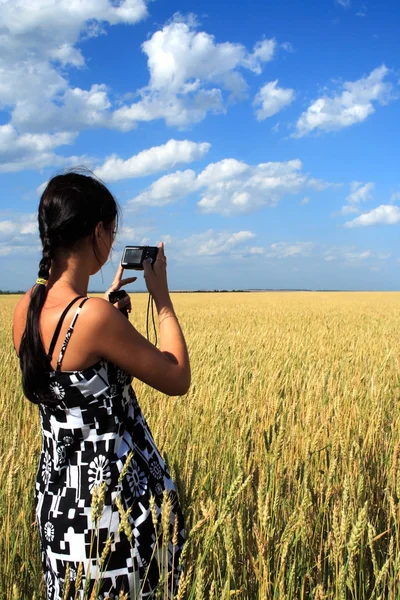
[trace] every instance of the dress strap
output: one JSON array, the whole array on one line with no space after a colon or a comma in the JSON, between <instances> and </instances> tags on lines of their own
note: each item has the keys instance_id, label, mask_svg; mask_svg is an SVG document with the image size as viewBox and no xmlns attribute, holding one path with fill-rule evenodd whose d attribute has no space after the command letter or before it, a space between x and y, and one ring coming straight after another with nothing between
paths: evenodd
<instances>
[{"instance_id":1,"label":"dress strap","mask_svg":"<svg viewBox=\"0 0 400 600\"><path fill-rule=\"evenodd\" d=\"M47 356L49 360L49 362L51 362L56 342L58 338L61 328L62 324L67 313L71 307L76 301L77 300L81 298L84 298L84 296L77 296L72 300L64 310L60 318L55 330L49 349Z\"/></svg>"},{"instance_id":2,"label":"dress strap","mask_svg":"<svg viewBox=\"0 0 400 600\"><path fill-rule=\"evenodd\" d=\"M57 372L60 368L68 343L73 331L73 329L82 307L89 298L86 297L80 304L77 309L74 315L70 325L67 331L64 341L62 345L57 363L56 371L57 369Z\"/></svg>"}]
</instances>

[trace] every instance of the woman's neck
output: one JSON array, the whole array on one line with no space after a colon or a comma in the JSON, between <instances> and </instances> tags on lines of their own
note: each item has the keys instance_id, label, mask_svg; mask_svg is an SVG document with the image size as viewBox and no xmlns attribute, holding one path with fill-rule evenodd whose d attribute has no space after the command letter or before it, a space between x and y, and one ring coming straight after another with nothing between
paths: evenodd
<instances>
[{"instance_id":1,"label":"woman's neck","mask_svg":"<svg viewBox=\"0 0 400 600\"><path fill-rule=\"evenodd\" d=\"M68 290L74 291L77 295L86 296L87 294L90 272L88 264L85 260L79 260L78 257L71 256L60 261L60 259L53 259L49 275L49 280L47 285L49 292L51 289L59 291L63 290L65 292Z\"/></svg>"}]
</instances>

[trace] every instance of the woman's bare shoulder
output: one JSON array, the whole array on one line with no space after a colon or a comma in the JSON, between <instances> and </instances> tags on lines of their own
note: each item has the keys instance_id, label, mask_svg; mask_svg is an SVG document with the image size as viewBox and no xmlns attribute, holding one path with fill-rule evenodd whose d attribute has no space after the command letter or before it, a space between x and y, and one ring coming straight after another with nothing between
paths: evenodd
<instances>
[{"instance_id":1,"label":"woman's bare shoulder","mask_svg":"<svg viewBox=\"0 0 400 600\"><path fill-rule=\"evenodd\" d=\"M89 297L89 301L87 304L87 308L90 307L90 311L87 310L87 313L91 315L95 319L102 319L109 316L110 314L114 314L115 308L112 304L103 298L99 297Z\"/></svg>"},{"instance_id":2,"label":"woman's bare shoulder","mask_svg":"<svg viewBox=\"0 0 400 600\"><path fill-rule=\"evenodd\" d=\"M120 311L105 299L98 297L89 297L89 301L85 303L84 307L85 321L88 331L91 330L91 333L97 331L99 336L103 330L103 326L107 323L108 324L121 316Z\"/></svg>"},{"instance_id":3,"label":"woman's bare shoulder","mask_svg":"<svg viewBox=\"0 0 400 600\"><path fill-rule=\"evenodd\" d=\"M19 300L15 306L14 313L14 323L15 323L17 319L24 315L25 315L26 318L26 313L28 308L31 296L32 288L30 288Z\"/></svg>"},{"instance_id":4,"label":"woman's bare shoulder","mask_svg":"<svg viewBox=\"0 0 400 600\"><path fill-rule=\"evenodd\" d=\"M19 299L16 305L14 310L13 321L13 341L15 350L18 356L17 348L19 348L20 341L24 330L25 329L26 317L30 299L32 287Z\"/></svg>"}]
</instances>

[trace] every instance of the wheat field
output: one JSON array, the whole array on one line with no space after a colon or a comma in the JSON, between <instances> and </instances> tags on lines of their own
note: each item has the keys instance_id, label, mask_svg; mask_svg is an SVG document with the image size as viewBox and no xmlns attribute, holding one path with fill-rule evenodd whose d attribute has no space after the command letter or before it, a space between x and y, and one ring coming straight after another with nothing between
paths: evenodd
<instances>
[{"instance_id":1,"label":"wheat field","mask_svg":"<svg viewBox=\"0 0 400 600\"><path fill-rule=\"evenodd\" d=\"M298 600L315 599L387 600L400 598L400 360L400 293L355 293L281 292L260 293L173 294L173 301L188 343L192 368L192 386L185 397L168 397L134 381L139 403L174 479L185 516L188 539L185 552L187 575L180 597L192 600ZM1 431L0 438L0 599L44 599L38 536L34 523L33 492L41 438L37 408L22 396L19 367L12 343L12 313L19 296L0 296ZM144 334L147 295L132 294L131 322Z\"/></svg>"}]
</instances>

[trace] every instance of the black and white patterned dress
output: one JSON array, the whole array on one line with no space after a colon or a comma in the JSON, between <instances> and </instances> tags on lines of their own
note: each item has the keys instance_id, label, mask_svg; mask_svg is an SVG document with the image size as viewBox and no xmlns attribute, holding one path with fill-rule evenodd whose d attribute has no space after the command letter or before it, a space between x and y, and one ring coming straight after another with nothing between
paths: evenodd
<instances>
[{"instance_id":1,"label":"black and white patterned dress","mask_svg":"<svg viewBox=\"0 0 400 600\"><path fill-rule=\"evenodd\" d=\"M109 536L112 541L106 569L103 573L103 584L95 598L116 598L122 590L130 599L153 599L156 586L160 579L161 559L155 552L156 535L150 508L150 495L154 495L159 521L163 490L167 491L172 504L168 550L164 555L164 566L168 558L169 581L168 589L176 593L180 575L184 569L177 566L185 541L184 521L174 484L153 439L150 429L142 413L131 385L133 377L116 365L103 359L81 371L59 371L66 348L85 298L79 305L69 328L58 359L57 370L50 372L50 388L57 402L57 406L39 405L43 441L35 487L35 507L40 536L43 568L48 600L62 600L67 562L70 566L70 590L68 598L74 598L76 576L79 564L83 562L83 579L81 589L92 591L100 556ZM104 511L96 526L92 521L91 508L93 489L104 481L106 486ZM131 506L129 518L131 541L122 530L119 534L120 516L116 503L117 495L126 511ZM78 296L66 308L56 329L49 351L50 358L64 318L72 304L83 296ZM131 450L134 454L122 483L118 484L118 479ZM97 529L97 536L90 555L91 538ZM175 528L175 544L172 543L175 518L179 527ZM77 596L83 599L83 590Z\"/></svg>"}]
</instances>

